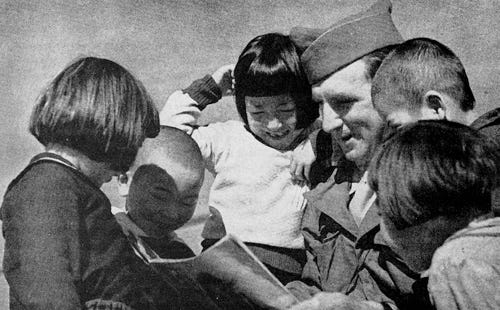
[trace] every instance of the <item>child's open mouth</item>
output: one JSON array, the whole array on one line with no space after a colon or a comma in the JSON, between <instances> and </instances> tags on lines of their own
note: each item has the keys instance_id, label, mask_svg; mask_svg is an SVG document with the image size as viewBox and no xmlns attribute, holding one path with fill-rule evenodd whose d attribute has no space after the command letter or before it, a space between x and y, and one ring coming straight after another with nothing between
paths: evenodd
<instances>
[{"instance_id":1,"label":"child's open mouth","mask_svg":"<svg viewBox=\"0 0 500 310\"><path fill-rule=\"evenodd\" d=\"M270 138L275 139L277 140L282 139L287 136L289 131L285 131L285 132L274 133L270 133L268 132L267 134Z\"/></svg>"}]
</instances>

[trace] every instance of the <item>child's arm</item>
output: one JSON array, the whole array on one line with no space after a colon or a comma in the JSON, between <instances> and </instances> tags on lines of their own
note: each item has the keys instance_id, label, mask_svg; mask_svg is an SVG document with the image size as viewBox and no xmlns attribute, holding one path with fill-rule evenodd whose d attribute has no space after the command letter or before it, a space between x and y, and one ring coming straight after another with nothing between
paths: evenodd
<instances>
[{"instance_id":1,"label":"child's arm","mask_svg":"<svg viewBox=\"0 0 500 310\"><path fill-rule=\"evenodd\" d=\"M305 179L309 181L311 186L314 187L320 182L324 182L329 178L333 168L343 156L342 150L330 134L320 129L316 129L310 133L308 139L296 147L292 155L291 168L291 173L294 178L298 180Z\"/></svg>"},{"instance_id":2,"label":"child's arm","mask_svg":"<svg viewBox=\"0 0 500 310\"><path fill-rule=\"evenodd\" d=\"M202 110L209 104L216 103L223 95L232 93L232 71L235 65L226 65L218 69L212 76L208 75L201 79L195 81L188 87L182 91L175 91L168 99L160 114L160 124L168 126L175 127L184 131L190 135L195 140L199 147L205 162L206 167L209 171L214 172L214 167L219 155L228 147L224 137L227 132L226 126L222 123L198 127L197 122Z\"/></svg>"},{"instance_id":3,"label":"child's arm","mask_svg":"<svg viewBox=\"0 0 500 310\"><path fill-rule=\"evenodd\" d=\"M310 138L307 138L295 148L293 152L292 157L290 168L290 172L294 181L309 181L309 176L310 170L313 163L316 159L316 155L314 152L311 142Z\"/></svg>"},{"instance_id":4,"label":"child's arm","mask_svg":"<svg viewBox=\"0 0 500 310\"><path fill-rule=\"evenodd\" d=\"M196 127L202 110L208 105L219 101L223 95L228 95L232 94L233 86L232 73L235 65L226 65L221 67L212 74L195 81L185 89L181 91L175 91L168 99L160 114L160 124L175 127L180 129L191 135Z\"/></svg>"},{"instance_id":5,"label":"child's arm","mask_svg":"<svg viewBox=\"0 0 500 310\"><path fill-rule=\"evenodd\" d=\"M316 121L310 125L307 129L308 137L294 149L291 162L290 168L290 172L293 180L298 181L309 181L309 176L312 164L314 163L317 157L316 142L318 134L320 130L320 122Z\"/></svg>"}]
</instances>

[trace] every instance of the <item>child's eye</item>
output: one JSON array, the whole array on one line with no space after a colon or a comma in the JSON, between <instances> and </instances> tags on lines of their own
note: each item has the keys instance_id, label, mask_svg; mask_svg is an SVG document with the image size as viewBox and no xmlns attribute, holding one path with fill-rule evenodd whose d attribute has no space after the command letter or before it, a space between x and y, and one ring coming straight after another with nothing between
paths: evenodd
<instances>
[{"instance_id":1,"label":"child's eye","mask_svg":"<svg viewBox=\"0 0 500 310\"><path fill-rule=\"evenodd\" d=\"M280 112L289 113L293 112L296 110L293 108L291 109L280 109Z\"/></svg>"}]
</instances>

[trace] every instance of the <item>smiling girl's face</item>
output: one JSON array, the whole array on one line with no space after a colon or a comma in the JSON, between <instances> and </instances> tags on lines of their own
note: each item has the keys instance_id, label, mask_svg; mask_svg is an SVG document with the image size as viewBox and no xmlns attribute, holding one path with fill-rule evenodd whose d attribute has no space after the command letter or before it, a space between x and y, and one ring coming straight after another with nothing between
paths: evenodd
<instances>
[{"instance_id":1,"label":"smiling girl's face","mask_svg":"<svg viewBox=\"0 0 500 310\"><path fill-rule=\"evenodd\" d=\"M290 94L282 94L282 95L258 97L245 96L246 111L249 129L266 144L271 147L280 150L287 150L292 144L300 133L300 130L296 130L297 119L295 99Z\"/></svg>"}]
</instances>

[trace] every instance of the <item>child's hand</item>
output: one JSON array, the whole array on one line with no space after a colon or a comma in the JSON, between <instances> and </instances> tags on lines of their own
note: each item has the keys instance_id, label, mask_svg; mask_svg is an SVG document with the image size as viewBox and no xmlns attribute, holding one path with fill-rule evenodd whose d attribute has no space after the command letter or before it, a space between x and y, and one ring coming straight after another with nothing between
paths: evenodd
<instances>
[{"instance_id":1,"label":"child's hand","mask_svg":"<svg viewBox=\"0 0 500 310\"><path fill-rule=\"evenodd\" d=\"M316 156L314 153L310 139L307 139L300 144L293 150L290 168L290 172L294 181L309 181L309 175L312 163L316 160Z\"/></svg>"},{"instance_id":2,"label":"child's hand","mask_svg":"<svg viewBox=\"0 0 500 310\"><path fill-rule=\"evenodd\" d=\"M219 68L212 74L212 78L213 78L219 87L223 96L234 95L234 78L233 73L235 65L230 63L229 65L225 65Z\"/></svg>"}]
</instances>

